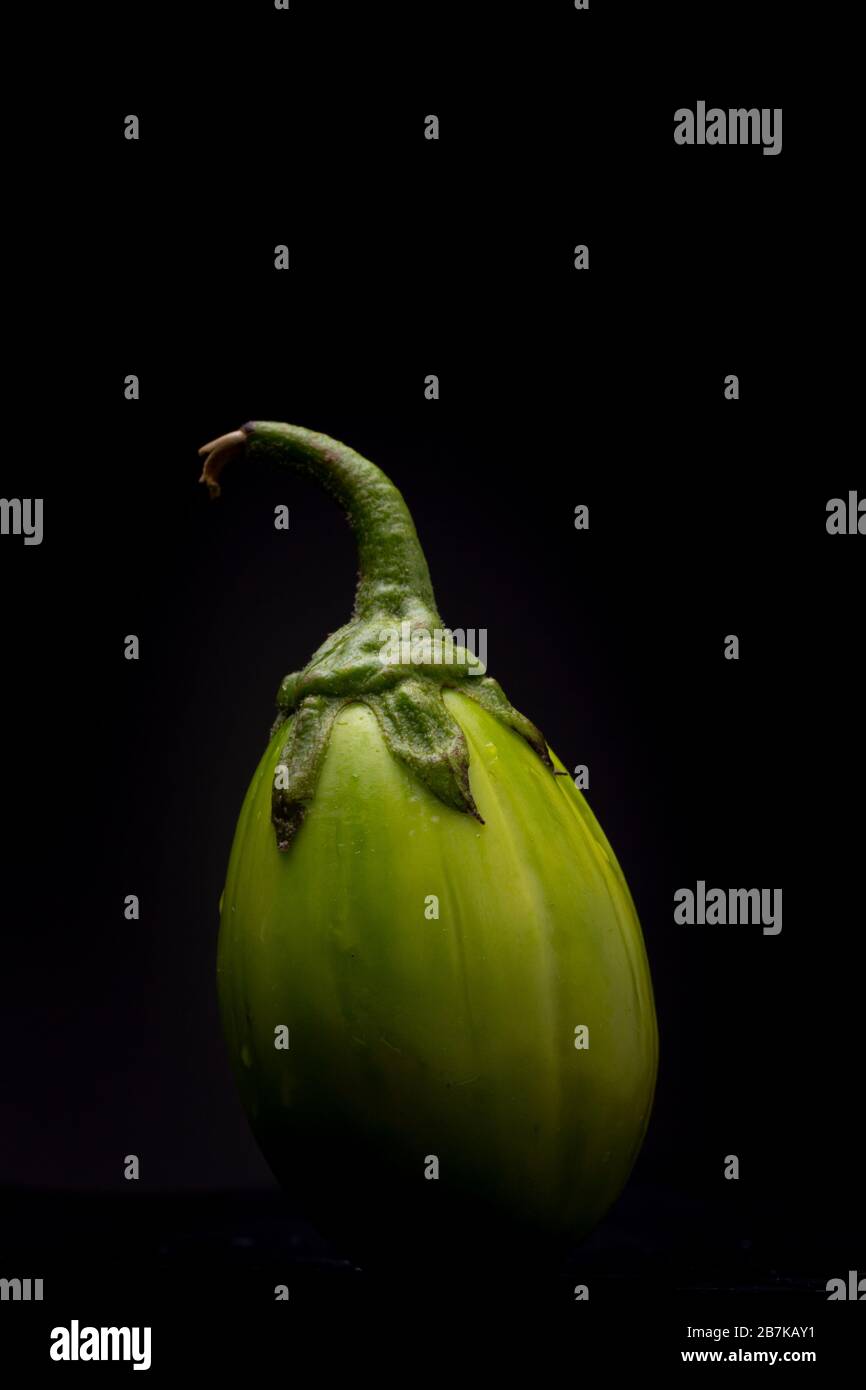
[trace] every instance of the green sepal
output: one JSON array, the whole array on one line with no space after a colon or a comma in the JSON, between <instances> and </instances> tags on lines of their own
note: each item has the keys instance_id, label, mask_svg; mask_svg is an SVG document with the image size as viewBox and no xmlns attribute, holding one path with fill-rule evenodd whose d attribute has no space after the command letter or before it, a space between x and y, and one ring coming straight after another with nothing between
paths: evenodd
<instances>
[{"instance_id":1,"label":"green sepal","mask_svg":"<svg viewBox=\"0 0 866 1390\"><path fill-rule=\"evenodd\" d=\"M553 768L544 736L532 722L513 707L498 682L489 676L478 678L467 677L459 686L460 691L474 700L492 715L524 737L548 768Z\"/></svg>"},{"instance_id":2,"label":"green sepal","mask_svg":"<svg viewBox=\"0 0 866 1390\"><path fill-rule=\"evenodd\" d=\"M274 775L272 798L272 817L278 847L282 852L289 848L302 822L308 806L313 799L333 722L346 701L320 696L307 696L292 717L286 721L286 737Z\"/></svg>"},{"instance_id":3,"label":"green sepal","mask_svg":"<svg viewBox=\"0 0 866 1390\"><path fill-rule=\"evenodd\" d=\"M471 792L469 781L469 751L463 731L447 710L439 687L420 676L407 677L393 688L365 698L365 702L378 720L386 744L391 753L404 763L443 803L461 812L468 813L483 823Z\"/></svg>"}]
</instances>

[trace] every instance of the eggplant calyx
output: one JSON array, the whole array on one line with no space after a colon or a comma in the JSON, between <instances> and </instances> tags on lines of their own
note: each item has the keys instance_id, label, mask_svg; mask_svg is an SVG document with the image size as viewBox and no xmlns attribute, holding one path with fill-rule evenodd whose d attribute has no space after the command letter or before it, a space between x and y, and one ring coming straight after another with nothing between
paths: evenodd
<instances>
[{"instance_id":1,"label":"eggplant calyx","mask_svg":"<svg viewBox=\"0 0 866 1390\"><path fill-rule=\"evenodd\" d=\"M409 512L399 491L376 465L334 439L294 426L269 422L251 422L204 445L202 479L214 499L221 494L220 476L227 463L243 454L271 459L313 474L343 505L358 542L359 575L352 618L321 646L304 669L284 677L277 695L278 716L272 732L285 727L285 738L274 776L271 814L279 850L288 850L312 801L335 717L349 703L361 701L373 711L388 749L445 804L482 822L469 785L469 754L464 733L444 704L443 690L457 688L527 740L544 764L553 771L546 743L540 731L511 705L501 688L472 653L457 644L438 614L426 561Z\"/></svg>"}]
</instances>

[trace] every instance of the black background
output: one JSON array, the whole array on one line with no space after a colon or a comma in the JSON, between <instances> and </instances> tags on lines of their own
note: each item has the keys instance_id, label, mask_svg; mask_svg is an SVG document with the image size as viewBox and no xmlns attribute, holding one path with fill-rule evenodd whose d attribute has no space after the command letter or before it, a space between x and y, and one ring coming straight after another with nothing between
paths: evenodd
<instances>
[{"instance_id":1,"label":"black background","mask_svg":"<svg viewBox=\"0 0 866 1390\"><path fill-rule=\"evenodd\" d=\"M837 422L852 375L823 319L844 254L822 129L782 88L776 67L723 59L706 36L675 62L666 41L683 31L633 27L630 47L653 37L665 60L622 67L615 15L551 6L470 35L458 11L412 19L356 10L348 19L294 3L289 16L260 10L210 24L220 49L174 48L78 95L54 183L65 229L62 257L44 255L45 307L19 339L20 394L3 468L3 495L45 497L43 546L2 538L4 695L2 1221L12 1264L87 1271L94 1322L119 1265L156 1319L186 1278L199 1287L216 1264L236 1299L284 1266L310 1314L377 1304L377 1288L293 1220L250 1136L232 1084L217 1022L214 973L217 906L237 811L267 735L276 687L351 610L354 548L341 513L304 478L236 469L214 505L198 485L197 446L251 418L287 420L337 436L377 462L403 491L426 549L441 613L452 626L487 628L490 670L568 765L589 764L589 799L619 857L642 920L660 1017L661 1062L654 1118L629 1190L574 1262L610 1300L713 1290L703 1321L726 1322L725 1290L772 1301L771 1323L812 1322L827 1279L864 1266L859 1184L863 720L855 682L862 639L862 538L826 535L826 501L864 484ZM672 112L701 98L720 106L784 106L784 152L674 146ZM702 878L710 886L783 888L784 929L677 927L672 894ZM681 1343L683 1318L666 1311L643 1334ZM125 1153L142 1157L136 1194L121 1176ZM66 1322L77 1310L55 1293L47 1318ZM140 894L141 922L124 921L123 896ZM142 140L123 140L124 115L140 115ZM273 246L290 245L291 271L273 270ZM494 1271L480 1271L477 1288L504 1297ZM439 143L422 139L425 115L441 117ZM589 244L590 272L573 270L575 244ZM128 372L141 377L141 401L122 399ZM141 637L141 660L123 660L125 634ZM271 524L277 502L292 510L288 534ZM573 530L576 504L590 506L590 531ZM740 636L740 661L723 660L726 634ZM739 1183L722 1178L728 1153L740 1155ZM424 400L426 374L439 374L441 400ZM729 372L740 376L740 401L722 396Z\"/></svg>"}]
</instances>

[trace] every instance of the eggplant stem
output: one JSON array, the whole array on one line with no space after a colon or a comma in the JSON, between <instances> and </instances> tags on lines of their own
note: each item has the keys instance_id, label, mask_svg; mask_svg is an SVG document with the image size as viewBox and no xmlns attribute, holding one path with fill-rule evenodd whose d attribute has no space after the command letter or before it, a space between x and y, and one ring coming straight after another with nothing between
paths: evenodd
<instances>
[{"instance_id":1,"label":"eggplant stem","mask_svg":"<svg viewBox=\"0 0 866 1390\"><path fill-rule=\"evenodd\" d=\"M219 476L230 459L245 449L251 457L268 459L314 476L345 509L357 541L359 557L359 577L353 616L364 619L418 617L431 627L442 627L436 608L429 572L410 513L398 489L377 466L341 442L320 433L284 423L253 421L212 441L198 452L206 457L201 479L206 484L212 497L220 496Z\"/></svg>"}]
</instances>

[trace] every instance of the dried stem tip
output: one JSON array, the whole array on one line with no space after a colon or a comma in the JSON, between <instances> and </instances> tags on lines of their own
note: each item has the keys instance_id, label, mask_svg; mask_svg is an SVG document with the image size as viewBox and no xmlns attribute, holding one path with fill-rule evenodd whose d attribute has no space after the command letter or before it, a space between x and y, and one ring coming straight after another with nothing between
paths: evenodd
<instances>
[{"instance_id":1,"label":"dried stem tip","mask_svg":"<svg viewBox=\"0 0 866 1390\"><path fill-rule=\"evenodd\" d=\"M247 443L247 434L242 428L223 435L203 446L198 450L199 456L204 457L203 469L199 481L205 483L213 500L220 496L221 488L218 480L226 464Z\"/></svg>"}]
</instances>

